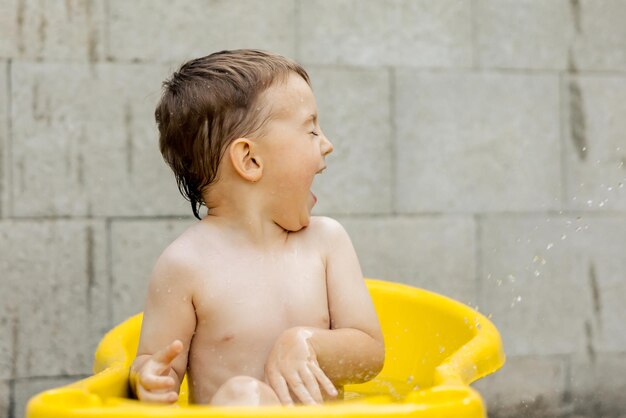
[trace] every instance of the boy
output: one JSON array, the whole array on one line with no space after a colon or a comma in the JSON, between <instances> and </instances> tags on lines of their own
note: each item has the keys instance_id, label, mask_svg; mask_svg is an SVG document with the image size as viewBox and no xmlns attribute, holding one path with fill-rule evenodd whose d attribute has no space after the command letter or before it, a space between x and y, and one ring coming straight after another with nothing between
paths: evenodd
<instances>
[{"instance_id":1,"label":"boy","mask_svg":"<svg viewBox=\"0 0 626 418\"><path fill-rule=\"evenodd\" d=\"M298 64L281 56L257 50L222 51L184 64L164 85L164 92L155 114L160 134L160 150L175 174L181 192L190 200L194 214L199 220L168 247L160 257L151 276L137 357L131 368L130 387L141 401L175 403L183 376L188 371L190 402L216 405L317 404L336 397L344 384L368 381L381 370L384 359L384 344L378 320L360 271L358 260L346 231L333 219L309 216L317 198L310 190L314 176L326 169L325 158L334 148L319 127L316 104L307 73ZM200 205L208 207L207 216L199 218Z\"/></svg>"}]
</instances>

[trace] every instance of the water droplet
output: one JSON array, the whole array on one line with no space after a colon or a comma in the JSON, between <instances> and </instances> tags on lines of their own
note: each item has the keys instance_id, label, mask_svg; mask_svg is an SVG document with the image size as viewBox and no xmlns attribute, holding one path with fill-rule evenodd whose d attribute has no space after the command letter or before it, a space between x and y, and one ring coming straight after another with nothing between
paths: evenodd
<instances>
[{"instance_id":1,"label":"water droplet","mask_svg":"<svg viewBox=\"0 0 626 418\"><path fill-rule=\"evenodd\" d=\"M535 277L538 277L542 274L537 270L535 270L534 273Z\"/></svg>"},{"instance_id":2,"label":"water droplet","mask_svg":"<svg viewBox=\"0 0 626 418\"><path fill-rule=\"evenodd\" d=\"M605 201L603 201L599 203L598 206L599 207L603 207L605 205Z\"/></svg>"},{"instance_id":3,"label":"water droplet","mask_svg":"<svg viewBox=\"0 0 626 418\"><path fill-rule=\"evenodd\" d=\"M516 300L517 302L521 302L522 298L521 296L517 296Z\"/></svg>"},{"instance_id":4,"label":"water droplet","mask_svg":"<svg viewBox=\"0 0 626 418\"><path fill-rule=\"evenodd\" d=\"M514 283L516 279L514 275L510 274L509 274L507 278L508 278L511 283Z\"/></svg>"},{"instance_id":5,"label":"water droplet","mask_svg":"<svg viewBox=\"0 0 626 418\"><path fill-rule=\"evenodd\" d=\"M413 382L414 378L414 377L415 376L411 375L409 376L408 376L407 380L407 384L411 384Z\"/></svg>"},{"instance_id":6,"label":"water droplet","mask_svg":"<svg viewBox=\"0 0 626 418\"><path fill-rule=\"evenodd\" d=\"M587 203L587 204L590 208L593 204L593 201L592 200L588 200Z\"/></svg>"},{"instance_id":7,"label":"water droplet","mask_svg":"<svg viewBox=\"0 0 626 418\"><path fill-rule=\"evenodd\" d=\"M554 244L553 243L549 243L546 247L547 250L551 250L549 249L553 248Z\"/></svg>"},{"instance_id":8,"label":"water droplet","mask_svg":"<svg viewBox=\"0 0 626 418\"><path fill-rule=\"evenodd\" d=\"M167 290L167 293L171 293L172 291L171 287L170 289L169 287Z\"/></svg>"},{"instance_id":9,"label":"water droplet","mask_svg":"<svg viewBox=\"0 0 626 418\"><path fill-rule=\"evenodd\" d=\"M439 349L439 353L443 353L445 352L445 348L444 346L440 346Z\"/></svg>"},{"instance_id":10,"label":"water droplet","mask_svg":"<svg viewBox=\"0 0 626 418\"><path fill-rule=\"evenodd\" d=\"M566 233L565 235L564 233L561 237L561 240L565 240L567 237Z\"/></svg>"}]
</instances>

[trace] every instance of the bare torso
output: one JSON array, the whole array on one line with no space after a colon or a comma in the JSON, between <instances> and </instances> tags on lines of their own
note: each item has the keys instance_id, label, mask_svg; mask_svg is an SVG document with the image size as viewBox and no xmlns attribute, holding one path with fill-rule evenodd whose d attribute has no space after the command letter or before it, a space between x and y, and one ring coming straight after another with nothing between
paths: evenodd
<instances>
[{"instance_id":1,"label":"bare torso","mask_svg":"<svg viewBox=\"0 0 626 418\"><path fill-rule=\"evenodd\" d=\"M239 375L246 375L264 381L264 365L273 344L282 332L294 326L308 326L326 329L330 327L326 282L326 268L324 258L315 237L316 222L314 220L308 228L299 232L288 234L284 244L270 250L261 250L249 244L230 239L217 239L215 231L198 229L190 231L180 239L203 240L205 249L197 255L202 259L196 266L203 271L193 283L192 300L196 315L196 329L191 342L188 360L188 377L191 400L196 403L208 403L217 389L229 378ZM198 249L199 242L191 243ZM214 237L209 240L204 234Z\"/></svg>"}]
</instances>

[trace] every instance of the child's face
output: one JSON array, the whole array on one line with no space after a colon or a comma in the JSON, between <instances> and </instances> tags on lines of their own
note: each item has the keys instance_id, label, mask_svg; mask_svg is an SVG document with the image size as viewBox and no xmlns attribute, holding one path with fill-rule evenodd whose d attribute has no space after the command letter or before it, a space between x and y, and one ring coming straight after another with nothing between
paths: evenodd
<instances>
[{"instance_id":1,"label":"child's face","mask_svg":"<svg viewBox=\"0 0 626 418\"><path fill-rule=\"evenodd\" d=\"M269 207L273 220L286 230L297 231L309 224L311 211L317 199L310 189L315 175L326 167L325 156L333 151L333 144L324 136L317 119L317 108L314 95L306 81L296 74L291 74L286 82L278 83L267 90L261 99L263 103L271 108L271 116L258 143L263 155L263 175L262 180L269 189Z\"/></svg>"}]
</instances>

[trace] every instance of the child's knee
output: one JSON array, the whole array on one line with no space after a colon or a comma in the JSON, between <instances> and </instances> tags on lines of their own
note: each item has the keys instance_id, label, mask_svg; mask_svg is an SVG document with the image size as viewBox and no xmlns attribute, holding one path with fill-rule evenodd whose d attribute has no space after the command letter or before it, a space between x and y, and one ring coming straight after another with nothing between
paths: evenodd
<instances>
[{"instance_id":1,"label":"child's knee","mask_svg":"<svg viewBox=\"0 0 626 418\"><path fill-rule=\"evenodd\" d=\"M254 378L247 376L236 376L227 380L218 390L211 401L211 405L230 406L251 406L277 404L280 403L273 390L266 384Z\"/></svg>"}]
</instances>

